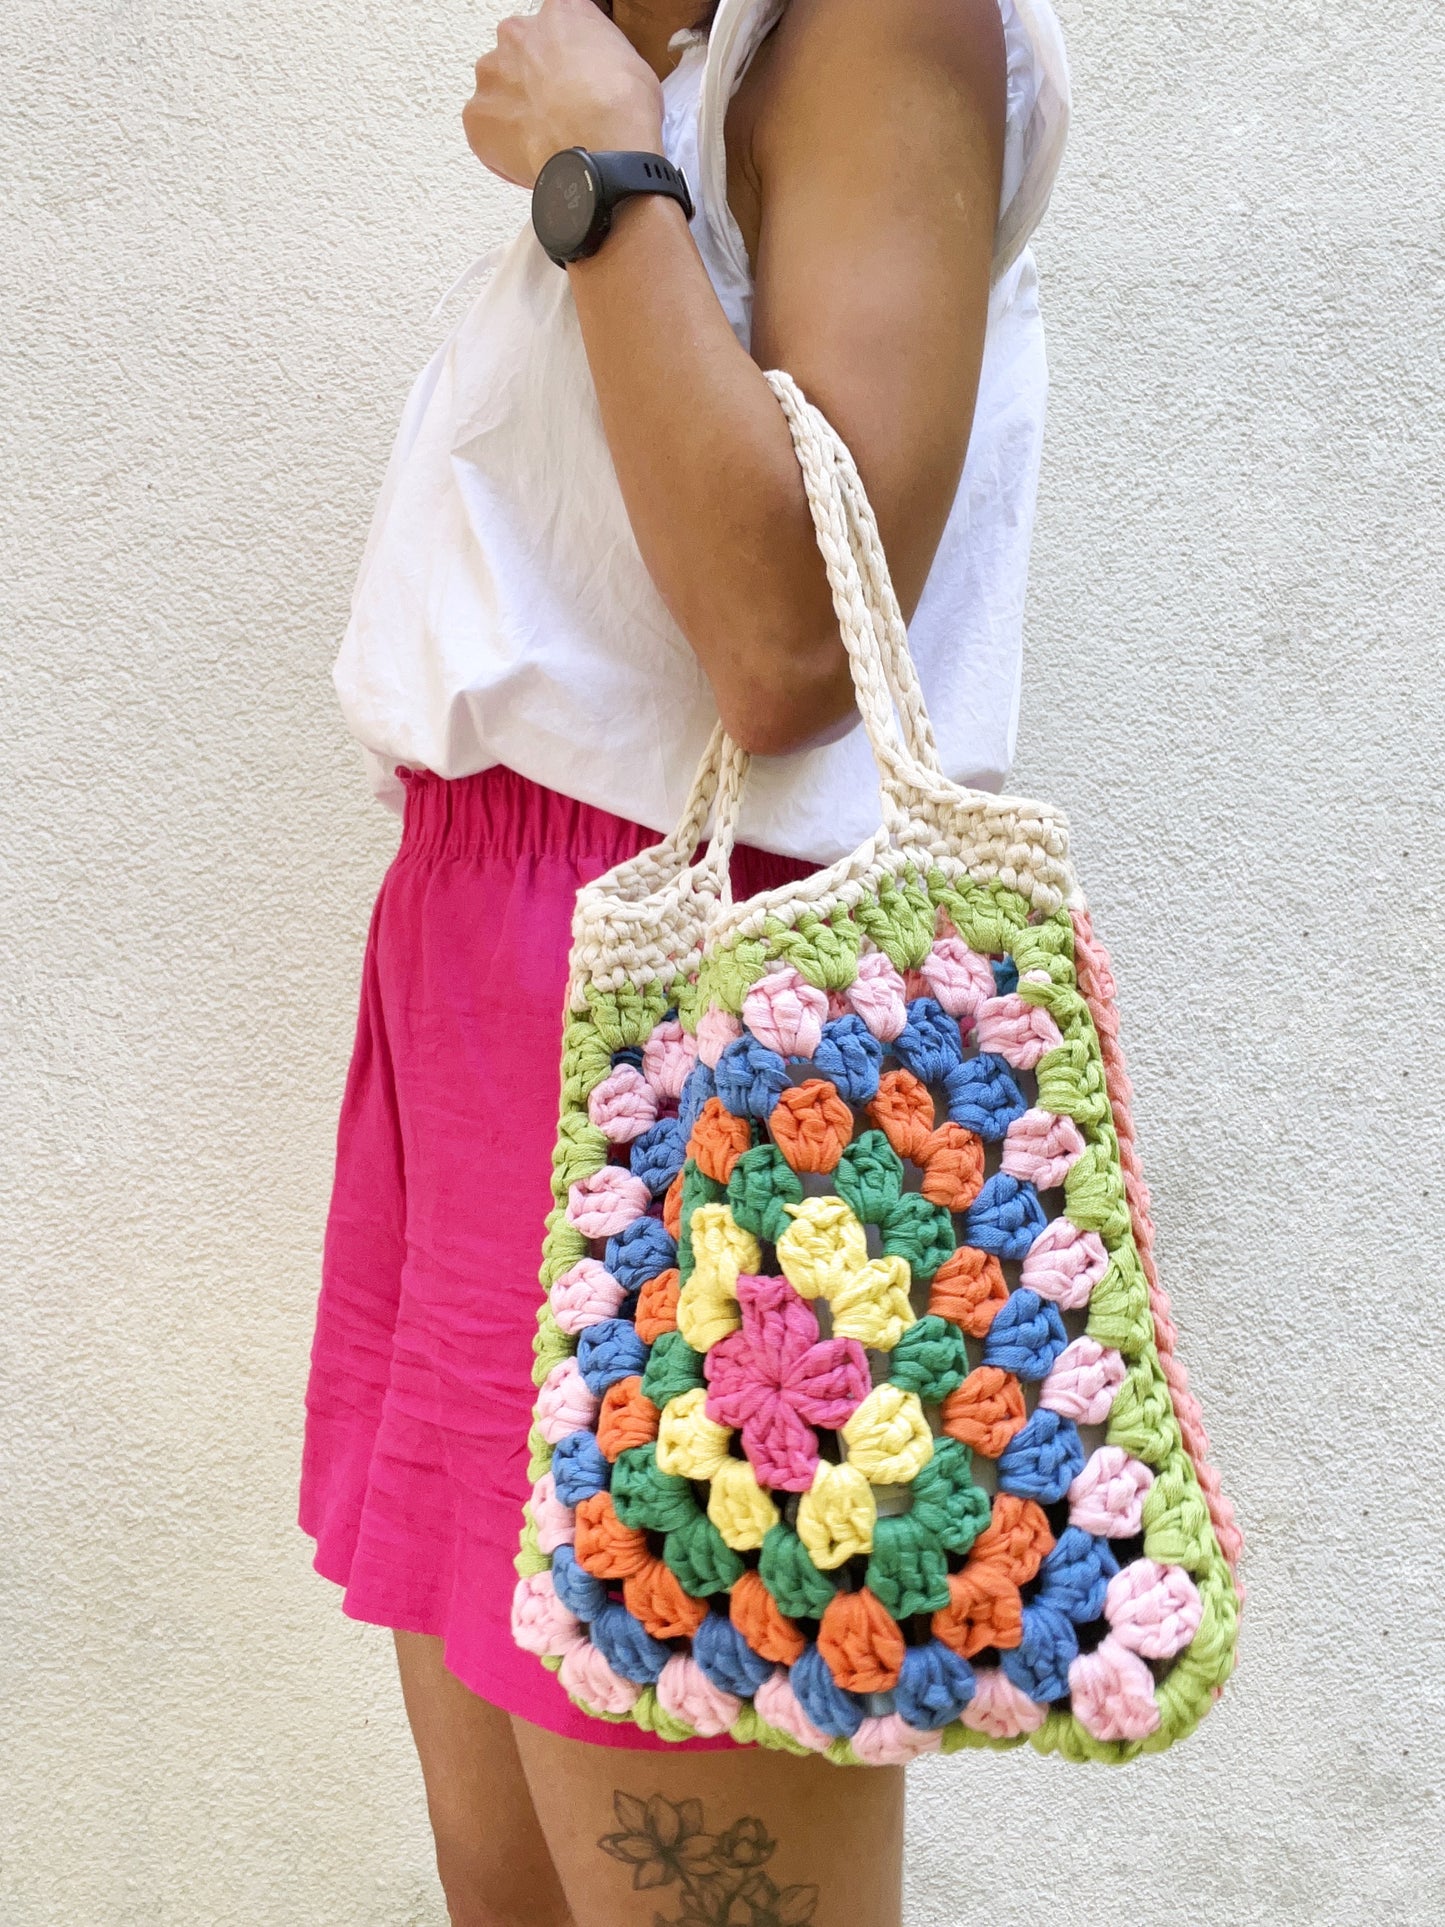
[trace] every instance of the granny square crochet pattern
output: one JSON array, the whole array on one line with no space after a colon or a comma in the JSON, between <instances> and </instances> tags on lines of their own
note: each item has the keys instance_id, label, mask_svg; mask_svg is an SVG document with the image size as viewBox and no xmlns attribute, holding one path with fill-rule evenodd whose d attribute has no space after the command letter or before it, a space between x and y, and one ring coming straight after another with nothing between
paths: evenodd
<instances>
[{"instance_id":1,"label":"granny square crochet pattern","mask_svg":"<svg viewBox=\"0 0 1445 1927\"><path fill-rule=\"evenodd\" d=\"M533 1489L518 1567L513 1631L588 1709L674 1738L717 1733L869 1763L1021 1739L1077 1757L1124 1759L1190 1732L1233 1666L1237 1594L1220 1540L1233 1538L1152 1269L1146 1199L1134 1160L1107 962L1083 911L1038 916L1016 891L934 873L826 922L804 918L710 957L690 995L591 991L566 1029L563 1114L539 1323Z\"/></svg>"},{"instance_id":2,"label":"granny square crochet pattern","mask_svg":"<svg viewBox=\"0 0 1445 1927\"><path fill-rule=\"evenodd\" d=\"M1030 1744L1075 1760L1125 1761L1192 1732L1235 1664L1240 1536L1215 1474L1156 1272L1109 965L1069 866L1064 820L1047 806L960 790L942 781L867 504L845 450L785 376L769 374L794 434L882 782L885 827L851 859L743 905L727 901L726 856L746 759L716 736L680 830L579 895L536 1352L531 1470L512 1631L588 1712L677 1740L715 1734L854 1764L901 1763L931 1751ZM689 864L715 792L719 824L709 858Z\"/></svg>"}]
</instances>

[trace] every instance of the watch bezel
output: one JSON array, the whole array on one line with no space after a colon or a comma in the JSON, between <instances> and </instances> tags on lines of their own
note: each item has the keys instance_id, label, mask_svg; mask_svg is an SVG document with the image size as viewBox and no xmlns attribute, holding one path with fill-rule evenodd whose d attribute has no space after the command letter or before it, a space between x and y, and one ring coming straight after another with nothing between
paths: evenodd
<instances>
[{"instance_id":1,"label":"watch bezel","mask_svg":"<svg viewBox=\"0 0 1445 1927\"><path fill-rule=\"evenodd\" d=\"M532 190L532 224L540 242L552 261L560 266L586 258L600 246L611 225L611 210L605 199L605 185L601 171L591 153L584 147L574 146L560 150L549 157L538 174ZM544 194L549 171L559 172L559 164L578 165L591 188L592 203L586 226L574 245L559 246L556 231L546 212L550 205Z\"/></svg>"}]
</instances>

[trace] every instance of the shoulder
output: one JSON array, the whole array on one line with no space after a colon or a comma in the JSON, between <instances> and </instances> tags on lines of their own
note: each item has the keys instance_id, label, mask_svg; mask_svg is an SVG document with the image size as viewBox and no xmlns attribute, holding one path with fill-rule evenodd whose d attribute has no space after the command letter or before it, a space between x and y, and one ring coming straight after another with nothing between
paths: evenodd
<instances>
[{"instance_id":1,"label":"shoulder","mask_svg":"<svg viewBox=\"0 0 1445 1927\"><path fill-rule=\"evenodd\" d=\"M851 73L855 83L849 92L884 105L884 82L905 83L918 77L935 83L944 76L971 90L978 89L996 98L1001 121L1006 70L1006 46L999 0L821 0L789 0L754 63L766 90L804 97Z\"/></svg>"}]
</instances>

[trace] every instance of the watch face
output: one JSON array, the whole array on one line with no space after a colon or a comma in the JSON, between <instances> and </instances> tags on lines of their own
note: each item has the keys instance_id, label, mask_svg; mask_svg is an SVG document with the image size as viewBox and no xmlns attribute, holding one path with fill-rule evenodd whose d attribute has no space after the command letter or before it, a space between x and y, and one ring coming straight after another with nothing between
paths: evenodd
<instances>
[{"instance_id":1,"label":"watch face","mask_svg":"<svg viewBox=\"0 0 1445 1927\"><path fill-rule=\"evenodd\" d=\"M585 243L591 230L598 199L598 182L589 156L574 150L564 150L550 157L541 170L534 185L532 205L533 225L545 249L553 255L566 256L576 253Z\"/></svg>"}]
</instances>

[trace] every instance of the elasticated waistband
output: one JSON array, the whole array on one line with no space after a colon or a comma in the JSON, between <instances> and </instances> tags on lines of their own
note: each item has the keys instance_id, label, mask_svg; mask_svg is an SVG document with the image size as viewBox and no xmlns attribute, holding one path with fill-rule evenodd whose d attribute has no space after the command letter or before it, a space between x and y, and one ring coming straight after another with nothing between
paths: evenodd
<instances>
[{"instance_id":1,"label":"elasticated waistband","mask_svg":"<svg viewBox=\"0 0 1445 1927\"><path fill-rule=\"evenodd\" d=\"M425 771L399 770L406 792L401 854L411 857L465 857L512 861L524 858L559 857L604 870L659 840L658 832L563 795L499 765L473 775L449 780ZM736 896L748 896L807 875L817 866L743 846L734 853L733 885Z\"/></svg>"}]
</instances>

